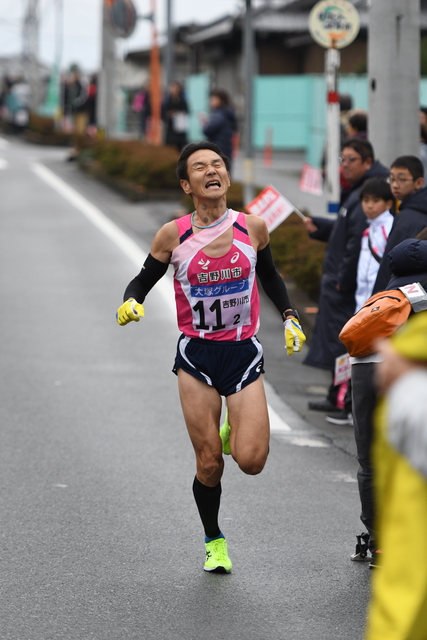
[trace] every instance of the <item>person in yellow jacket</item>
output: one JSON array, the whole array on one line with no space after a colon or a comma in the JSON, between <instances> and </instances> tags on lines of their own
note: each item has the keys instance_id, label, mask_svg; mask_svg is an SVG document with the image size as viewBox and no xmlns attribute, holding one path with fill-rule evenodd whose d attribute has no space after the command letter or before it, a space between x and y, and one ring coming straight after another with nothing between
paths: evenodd
<instances>
[{"instance_id":1,"label":"person in yellow jacket","mask_svg":"<svg viewBox=\"0 0 427 640\"><path fill-rule=\"evenodd\" d=\"M379 567L374 573L365 640L427 640L427 311L423 311L412 316L403 328L390 339L381 341L378 346L383 358L382 363L377 365L377 381L382 396L377 407L375 420L376 432L372 455L375 474L375 486L377 501L377 525L379 545L381 552Z\"/></svg>"}]
</instances>

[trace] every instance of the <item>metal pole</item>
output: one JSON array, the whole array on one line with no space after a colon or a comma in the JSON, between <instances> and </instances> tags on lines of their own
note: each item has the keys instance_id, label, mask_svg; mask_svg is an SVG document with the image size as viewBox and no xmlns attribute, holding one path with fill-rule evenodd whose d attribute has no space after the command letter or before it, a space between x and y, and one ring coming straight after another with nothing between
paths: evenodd
<instances>
[{"instance_id":1,"label":"metal pole","mask_svg":"<svg viewBox=\"0 0 427 640\"><path fill-rule=\"evenodd\" d=\"M156 21L156 0L151 0L151 13L153 17L152 24L152 44L150 54L150 93L151 113L149 133L149 139L152 144L160 145L162 141L161 114L161 103L162 99L161 82L161 75L160 54L158 44Z\"/></svg>"},{"instance_id":2,"label":"metal pole","mask_svg":"<svg viewBox=\"0 0 427 640\"><path fill-rule=\"evenodd\" d=\"M59 97L58 111L55 117L56 125L58 126L64 113L64 91L65 87L62 82L61 72L63 37L63 0L56 0L56 29L55 62L57 68L59 88Z\"/></svg>"},{"instance_id":3,"label":"metal pole","mask_svg":"<svg viewBox=\"0 0 427 640\"><path fill-rule=\"evenodd\" d=\"M389 165L397 157L403 155L419 155L419 94L420 60L419 50L420 44L420 0L389 0L385 2L378 0L372 0L369 16L368 66L369 70L369 138L375 148L375 154L384 164Z\"/></svg>"},{"instance_id":4,"label":"metal pole","mask_svg":"<svg viewBox=\"0 0 427 640\"><path fill-rule=\"evenodd\" d=\"M99 135L109 137L113 136L116 130L116 98L115 75L116 60L115 49L115 39L110 30L108 22L108 10L107 1L103 0L102 48L102 62L98 80L97 118Z\"/></svg>"},{"instance_id":5,"label":"metal pole","mask_svg":"<svg viewBox=\"0 0 427 640\"><path fill-rule=\"evenodd\" d=\"M172 23L172 0L167 0L167 40L165 52L165 65L166 85L169 86L173 79L174 75L173 63L174 61L174 31Z\"/></svg>"},{"instance_id":6,"label":"metal pole","mask_svg":"<svg viewBox=\"0 0 427 640\"><path fill-rule=\"evenodd\" d=\"M32 111L36 111L40 104L41 88L41 83L39 75L38 60L39 23L38 18L38 0L28 0L28 6L24 24L25 52L25 61L26 71L25 75L31 90L30 103L30 107Z\"/></svg>"},{"instance_id":7,"label":"metal pole","mask_svg":"<svg viewBox=\"0 0 427 640\"><path fill-rule=\"evenodd\" d=\"M327 177L326 183L327 189L328 214L337 214L339 209L340 197L339 162L340 148L340 133L339 120L340 116L339 97L337 89L337 77L340 64L340 54L336 48L331 48L326 51L325 58L325 70L327 93Z\"/></svg>"},{"instance_id":8,"label":"metal pole","mask_svg":"<svg viewBox=\"0 0 427 640\"><path fill-rule=\"evenodd\" d=\"M244 135L243 139L244 145L244 191L243 196L245 205L254 200L254 167L252 135L253 107L253 86L254 64L254 35L252 21L252 5L251 0L246 0L246 7L244 25L243 59L244 71L245 102L244 117Z\"/></svg>"}]
</instances>

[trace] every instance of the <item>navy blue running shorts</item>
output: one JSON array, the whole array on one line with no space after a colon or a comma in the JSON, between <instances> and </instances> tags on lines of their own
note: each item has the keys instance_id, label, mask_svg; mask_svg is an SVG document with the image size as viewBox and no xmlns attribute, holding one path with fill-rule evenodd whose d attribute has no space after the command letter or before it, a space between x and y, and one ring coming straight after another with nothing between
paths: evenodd
<instances>
[{"instance_id":1,"label":"navy blue running shorts","mask_svg":"<svg viewBox=\"0 0 427 640\"><path fill-rule=\"evenodd\" d=\"M263 347L255 337L240 341L216 341L197 338L191 338L181 335L178 342L176 359L172 370L176 375L179 368L216 389L221 396L228 396L234 394L253 382L264 372Z\"/></svg>"}]
</instances>

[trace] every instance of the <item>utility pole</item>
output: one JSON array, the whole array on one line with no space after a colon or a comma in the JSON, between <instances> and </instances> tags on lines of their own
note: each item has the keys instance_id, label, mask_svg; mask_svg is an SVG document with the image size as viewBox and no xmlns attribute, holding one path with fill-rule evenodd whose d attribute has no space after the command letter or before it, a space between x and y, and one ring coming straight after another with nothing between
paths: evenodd
<instances>
[{"instance_id":1,"label":"utility pole","mask_svg":"<svg viewBox=\"0 0 427 640\"><path fill-rule=\"evenodd\" d=\"M31 92L30 97L30 107L31 111L35 111L39 107L41 99L41 82L39 73L38 60L39 29L38 10L38 0L28 0L27 11L25 16L23 29L25 77L30 87Z\"/></svg>"},{"instance_id":2,"label":"utility pole","mask_svg":"<svg viewBox=\"0 0 427 640\"><path fill-rule=\"evenodd\" d=\"M244 25L243 59L244 77L245 100L244 119L244 136L243 140L244 154L244 190L243 197L245 205L251 202L254 198L254 156L252 136L253 108L253 86L254 64L254 55L255 43L252 20L252 4L251 0L245 0L246 8L245 12Z\"/></svg>"},{"instance_id":3,"label":"utility pole","mask_svg":"<svg viewBox=\"0 0 427 640\"><path fill-rule=\"evenodd\" d=\"M172 0L166 0L167 4L167 10L166 14L167 20L167 40L165 52L165 66L166 86L168 87L172 81L174 76L174 63L174 31L172 21Z\"/></svg>"},{"instance_id":4,"label":"utility pole","mask_svg":"<svg viewBox=\"0 0 427 640\"><path fill-rule=\"evenodd\" d=\"M375 155L387 166L399 155L419 155L419 90L420 68L420 0L387 0L371 0L369 19L368 63L369 73L369 138L374 147Z\"/></svg>"},{"instance_id":5,"label":"utility pole","mask_svg":"<svg viewBox=\"0 0 427 640\"><path fill-rule=\"evenodd\" d=\"M148 133L148 138L151 143L155 145L160 145L162 141L161 105L162 99L160 53L158 43L158 38L156 22L156 0L151 0L150 4L152 20L152 41L150 55L150 93L151 115Z\"/></svg>"},{"instance_id":6,"label":"utility pole","mask_svg":"<svg viewBox=\"0 0 427 640\"><path fill-rule=\"evenodd\" d=\"M101 0L103 5L102 38L102 57L101 68L98 79L97 117L98 127L101 136L112 137L116 130L116 57L115 38L111 31L108 20L109 0Z\"/></svg>"}]
</instances>

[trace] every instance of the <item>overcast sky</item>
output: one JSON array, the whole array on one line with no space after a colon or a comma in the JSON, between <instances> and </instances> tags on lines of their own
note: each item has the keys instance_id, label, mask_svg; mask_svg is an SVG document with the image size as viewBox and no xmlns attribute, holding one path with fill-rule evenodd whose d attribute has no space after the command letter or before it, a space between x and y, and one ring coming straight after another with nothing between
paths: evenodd
<instances>
[{"instance_id":1,"label":"overcast sky","mask_svg":"<svg viewBox=\"0 0 427 640\"><path fill-rule=\"evenodd\" d=\"M63 4L63 26L62 67L68 67L72 62L76 62L87 71L95 70L100 65L100 33L102 0L38 0L40 29L39 46L39 53L41 61L49 65L53 63L55 57L56 25L57 5ZM192 22L205 23L236 11L243 0L172 0L174 24L184 24ZM22 50L22 21L27 9L29 0L0 0L0 56L18 55ZM150 43L150 25L145 21L139 21L132 36L125 40L119 40L118 48L119 52L148 47ZM165 31L166 0L157 0L157 23L160 34ZM133 0L138 14L147 14L150 9L150 0Z\"/></svg>"}]
</instances>

